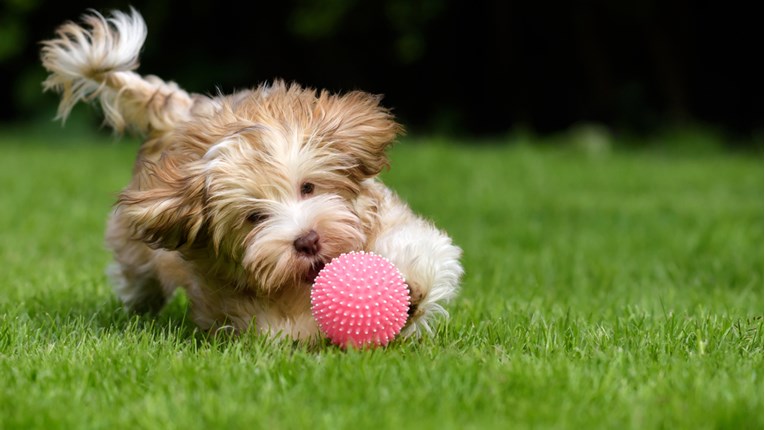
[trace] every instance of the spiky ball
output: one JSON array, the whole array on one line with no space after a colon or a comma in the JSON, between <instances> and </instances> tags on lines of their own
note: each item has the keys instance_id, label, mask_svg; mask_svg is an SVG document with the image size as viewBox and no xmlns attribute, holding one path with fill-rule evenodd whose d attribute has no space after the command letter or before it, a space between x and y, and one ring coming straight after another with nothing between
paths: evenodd
<instances>
[{"instance_id":1,"label":"spiky ball","mask_svg":"<svg viewBox=\"0 0 765 430\"><path fill-rule=\"evenodd\" d=\"M338 256L323 268L315 280L311 293L311 303L312 313L322 331L334 344L344 347L350 345L358 348L384 346L398 334L406 322L409 305L409 289L403 277L396 267L385 258L373 253L359 252L352 252Z\"/></svg>"}]
</instances>

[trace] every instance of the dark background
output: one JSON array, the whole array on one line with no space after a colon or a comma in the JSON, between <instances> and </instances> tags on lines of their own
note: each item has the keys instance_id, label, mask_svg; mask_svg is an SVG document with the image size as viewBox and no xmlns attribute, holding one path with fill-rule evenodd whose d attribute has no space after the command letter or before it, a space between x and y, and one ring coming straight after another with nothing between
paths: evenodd
<instances>
[{"instance_id":1,"label":"dark background","mask_svg":"<svg viewBox=\"0 0 765 430\"><path fill-rule=\"evenodd\" d=\"M189 91L208 93L246 88L277 77L335 91L356 89L385 94L385 102L412 133L446 133L479 137L502 135L520 127L540 134L561 132L584 122L601 124L618 133L647 134L674 127L701 126L718 130L737 142L761 135L763 124L763 6L754 2L668 1L640 0L575 2L513 1L362 0L214 2L191 0L150 1L5 0L0 7L0 100L0 123L49 119L58 97L40 92L45 73L39 63L39 41L51 37L56 26L67 20L77 20L87 8L127 10L130 4L142 13L150 30L138 72L176 81Z\"/></svg>"}]
</instances>

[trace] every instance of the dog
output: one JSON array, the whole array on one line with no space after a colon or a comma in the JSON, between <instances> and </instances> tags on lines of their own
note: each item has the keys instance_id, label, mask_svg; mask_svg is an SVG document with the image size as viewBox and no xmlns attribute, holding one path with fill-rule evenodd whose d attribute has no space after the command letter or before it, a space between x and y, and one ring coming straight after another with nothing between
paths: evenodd
<instances>
[{"instance_id":1,"label":"dog","mask_svg":"<svg viewBox=\"0 0 765 430\"><path fill-rule=\"evenodd\" d=\"M132 179L119 196L107 223L106 242L115 257L110 272L116 293L128 310L140 313L158 312L178 287L186 290L191 318L201 330L240 332L253 329L263 334L303 341L319 338L319 330L310 310L310 288L322 266L343 253L363 250L387 257L402 273L410 290L410 307L404 337L430 332L434 316L449 317L443 306L457 294L463 270L460 250L444 232L419 216L377 178L389 163L386 151L403 131L389 110L381 106L380 97L359 91L335 94L277 80L235 94L211 96L187 93L175 83L134 72L147 32L145 21L133 8L129 13L116 11L107 17L93 11L83 16L81 24L68 22L56 29L55 38L42 42L41 60L49 75L42 86L61 94L57 118L64 121L77 101L98 101L107 123L118 133L130 130L145 138L137 154Z\"/></svg>"}]
</instances>

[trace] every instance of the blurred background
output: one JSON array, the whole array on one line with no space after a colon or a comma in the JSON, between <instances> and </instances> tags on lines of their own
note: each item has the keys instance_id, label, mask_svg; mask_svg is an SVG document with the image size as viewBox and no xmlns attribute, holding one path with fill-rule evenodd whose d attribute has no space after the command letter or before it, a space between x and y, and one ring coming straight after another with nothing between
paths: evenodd
<instances>
[{"instance_id":1,"label":"blurred background","mask_svg":"<svg viewBox=\"0 0 765 430\"><path fill-rule=\"evenodd\" d=\"M82 1L2 0L0 7L0 107L0 127L22 123L50 123L58 98L40 91L45 74L39 62L39 41L52 37L54 29L65 20L76 20L88 7L103 11L134 7L142 13L150 29L138 72L173 80L192 92L211 93L246 88L277 77L335 91L358 89L386 95L383 103L392 109L411 134L445 134L480 139L505 136L519 130L541 136L584 129L615 135L645 136L682 128L710 130L731 146L761 146L763 118L762 4L679 0L637 0L574 2L423 0L318 0L234 2L187 0ZM86 122L100 123L99 116L80 106L75 113Z\"/></svg>"}]
</instances>

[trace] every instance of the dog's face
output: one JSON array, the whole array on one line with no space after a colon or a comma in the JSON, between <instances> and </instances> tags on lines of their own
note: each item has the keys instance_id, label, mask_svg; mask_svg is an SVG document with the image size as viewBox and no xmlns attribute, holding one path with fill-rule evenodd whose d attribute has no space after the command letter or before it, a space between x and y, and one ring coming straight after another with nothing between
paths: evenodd
<instances>
[{"instance_id":1,"label":"dog's face","mask_svg":"<svg viewBox=\"0 0 765 430\"><path fill-rule=\"evenodd\" d=\"M356 92L338 96L277 82L272 86L219 99L203 101L212 113L200 116L168 136L158 138L173 140L160 159L138 168L133 184L120 197L117 208L131 220L137 237L155 247L178 250L188 258L203 263L204 270L212 270L243 288L266 292L287 286L312 282L323 264L341 253L363 248L367 238L366 229L361 220L358 198L363 192L363 181L376 175L388 164L385 151L401 130L387 110L379 106L379 98L365 93Z\"/></svg>"}]
</instances>

